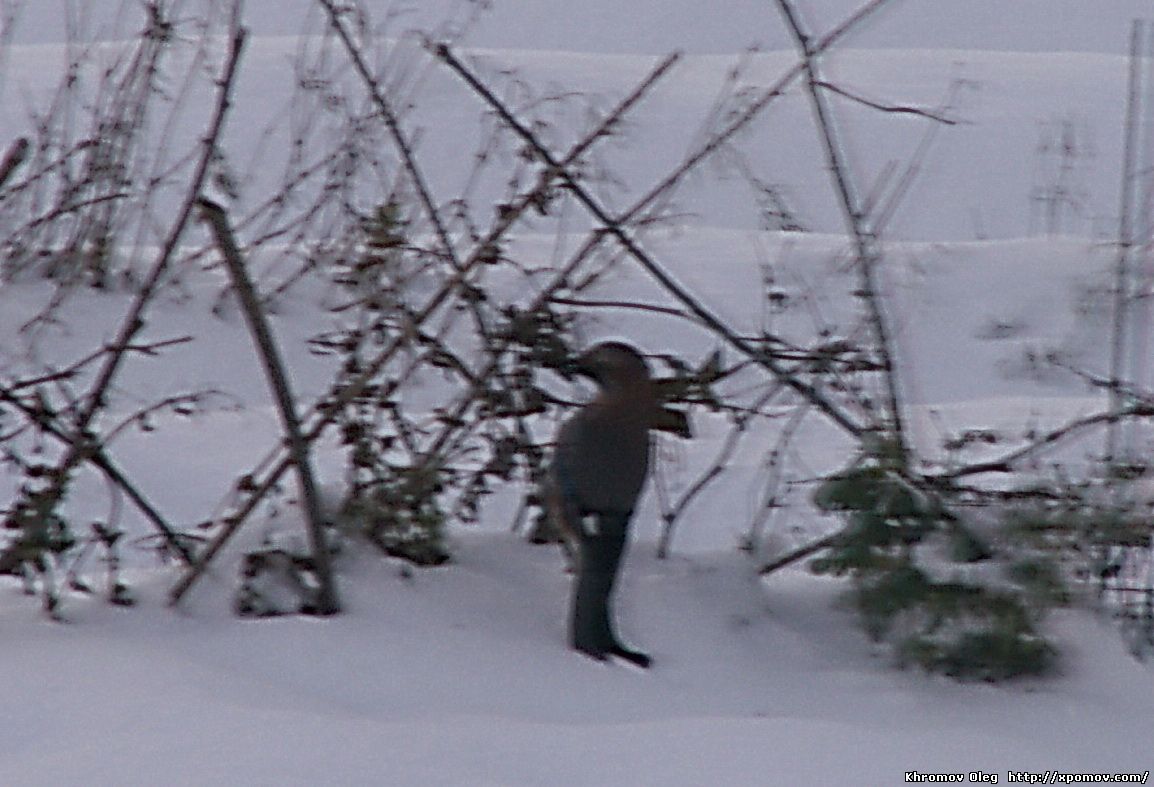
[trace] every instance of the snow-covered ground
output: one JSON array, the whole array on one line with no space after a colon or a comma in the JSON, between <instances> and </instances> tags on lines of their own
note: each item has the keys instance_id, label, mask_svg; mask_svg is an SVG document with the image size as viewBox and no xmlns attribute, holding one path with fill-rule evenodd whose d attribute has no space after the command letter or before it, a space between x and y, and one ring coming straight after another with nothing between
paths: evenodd
<instances>
[{"instance_id":1,"label":"snow-covered ground","mask_svg":"<svg viewBox=\"0 0 1154 787\"><path fill-rule=\"evenodd\" d=\"M455 531L453 565L414 573L367 553L340 564L347 613L334 619L236 620L230 613L237 554L222 560L179 610L163 605L174 574L133 558L129 578L141 604L129 611L70 596L63 624L49 623L13 583L0 586L0 675L6 676L6 733L0 744L7 782L38 785L257 784L885 784L905 782L906 772L1007 772L1143 773L1154 763L1154 674L1126 654L1115 627L1082 611L1062 611L1051 623L1064 655L1059 676L1005 686L965 685L892 669L835 602L842 585L793 568L759 582L747 557L733 549L756 508L768 434L749 443L725 479L704 494L680 525L673 559L653 558L658 519L651 494L640 511L618 606L626 634L655 653L651 672L590 663L563 647L568 579L559 553L509 535L510 500L496 499L478 528ZM970 427L995 428L1008 437L1100 409L1103 400L1079 385L1026 375L1024 353L1055 350L1100 371L1108 325L1095 298L1114 253L1105 243L1115 224L1129 20L1152 11L1147 0L925 0L894 5L830 57L831 74L844 86L871 98L934 108L957 79L965 83L908 199L891 226L885 276L916 441L933 456L944 432ZM629 186L604 198L626 205L682 157L744 47L761 44L741 79L766 86L795 61L772 3L741 0L702 16L700 2L498 0L467 40L477 67L490 78L509 67L528 83L620 98L669 50L688 54L600 156ZM779 280L812 286L822 319L836 321L840 294L850 289L838 219L804 97L793 93L738 140L758 172L771 174L813 234L761 233L748 187L705 173L676 194L683 225L646 233L644 243L710 306L745 331L766 327L761 265L771 263ZM153 338L192 335L195 341L159 358L132 362L122 386L124 407L192 387L220 389L219 409L194 421L167 421L158 437L131 433L116 444L115 456L173 522L193 523L210 517L234 480L276 444L276 421L239 315L209 313L220 282L200 280L154 315ZM288 70L307 1L249 0L246 21L253 28L228 139L238 162L289 93ZM28 2L0 63L0 144L26 131L27 108L55 79L62 55L59 3ZM411 122L423 128L420 151L436 193L448 200L467 176L479 104L447 73L428 72ZM1073 177L1083 205L1058 238L1029 237L1035 195L1055 166L1038 150L1049 128L1068 119L1087 146ZM872 183L890 160L905 161L925 130L925 122L838 105L857 174ZM127 302L121 294L81 293L70 302L68 321L36 336L43 360L74 358L112 330ZM308 285L281 305L273 321L304 396L321 391L328 369L304 345L326 322ZM582 324L587 339L625 335L653 353L672 347L701 358L714 347L700 332L656 315L615 315ZM675 486L706 465L725 433L706 415L693 442L662 438L662 469ZM795 439L795 466L819 473L844 463L847 444L817 420ZM49 294L41 284L0 288L0 330L11 338ZM550 259L577 241L557 233L522 233L514 241L520 258ZM625 266L603 291L656 301L663 297L643 273ZM782 543L827 526L799 502L770 534ZM100 481L84 478L69 501L82 516L101 517L109 495ZM800 2L812 26L823 30L857 6L854 0ZM93 28L135 15L135 4L98 0L84 4ZM427 3L403 18L403 25L437 21L451 4ZM22 335L0 346L2 365L29 352ZM815 319L795 311L773 328L803 330L789 320ZM240 538L253 544L264 532L256 522ZM341 474L335 464L320 469L329 482Z\"/></svg>"},{"instance_id":2,"label":"snow-covered ground","mask_svg":"<svg viewBox=\"0 0 1154 787\"><path fill-rule=\"evenodd\" d=\"M149 579L143 608L127 611L80 603L70 608L73 625L46 624L29 603L8 593L2 606L9 731L0 746L8 772L22 784L393 784L510 785L899 784L907 771L995 773L1004 784L1007 771L1142 772L1150 767L1149 731L1154 720L1154 692L1149 673L1124 654L1111 627L1073 613L1056 621L1069 660L1061 678L1002 687L963 685L895 671L873 655L845 612L832 607L837 586L797 571L759 587L745 558L731 551L655 561L644 547L633 550L625 576L620 612L625 633L653 650L656 662L650 673L593 663L564 649L561 615L567 588L559 556L506 535L462 537L455 565L402 578L396 567L369 557L344 570L348 614L329 620L287 619L243 623L232 618L219 580L177 614L159 606L163 585Z\"/></svg>"}]
</instances>

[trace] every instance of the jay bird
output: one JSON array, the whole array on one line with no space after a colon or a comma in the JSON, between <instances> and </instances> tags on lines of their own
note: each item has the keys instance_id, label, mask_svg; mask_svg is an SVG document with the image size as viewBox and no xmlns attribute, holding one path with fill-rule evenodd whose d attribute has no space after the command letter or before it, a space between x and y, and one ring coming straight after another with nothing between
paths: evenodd
<instances>
[{"instance_id":1,"label":"jay bird","mask_svg":"<svg viewBox=\"0 0 1154 787\"><path fill-rule=\"evenodd\" d=\"M614 655L644 668L651 664L650 656L625 647L615 634L610 602L627 539L629 522L647 476L650 448L649 431L658 408L656 389L644 359L635 348L620 342L606 342L591 348L578 359L572 371L590 378L599 386L599 394L560 427L546 485L547 510L556 530L577 545L577 574L569 624L570 645L579 652L600 661Z\"/></svg>"}]
</instances>

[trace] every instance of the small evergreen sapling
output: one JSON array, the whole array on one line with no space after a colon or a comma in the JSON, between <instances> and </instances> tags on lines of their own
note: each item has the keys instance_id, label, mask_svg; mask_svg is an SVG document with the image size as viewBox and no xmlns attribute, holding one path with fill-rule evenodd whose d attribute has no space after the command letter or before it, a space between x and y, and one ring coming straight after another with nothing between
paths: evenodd
<instances>
[{"instance_id":1,"label":"small evergreen sapling","mask_svg":"<svg viewBox=\"0 0 1154 787\"><path fill-rule=\"evenodd\" d=\"M935 500L910 484L884 456L866 456L843 472L827 479L815 492L814 503L822 510L840 513L849 524L825 556L810 564L815 573L849 576L853 583L852 599L869 637L889 645L899 665L913 664L960 679L999 680L1044 673L1054 665L1056 650L1038 631L1038 623L1058 595L1037 590L1057 579L1042 563L1011 562L1002 573L984 571L990 551Z\"/></svg>"}]
</instances>

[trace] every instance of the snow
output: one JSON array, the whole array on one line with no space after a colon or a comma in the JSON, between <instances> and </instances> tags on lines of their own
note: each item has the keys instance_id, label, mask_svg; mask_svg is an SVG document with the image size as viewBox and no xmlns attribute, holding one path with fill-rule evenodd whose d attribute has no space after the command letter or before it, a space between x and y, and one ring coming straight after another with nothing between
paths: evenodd
<instances>
[{"instance_id":1,"label":"snow","mask_svg":"<svg viewBox=\"0 0 1154 787\"><path fill-rule=\"evenodd\" d=\"M874 655L833 602L838 584L794 571L758 587L743 555L708 552L657 562L641 544L632 551L620 611L625 632L652 647L657 666L648 674L616 664L598 666L564 649L560 614L567 586L559 555L505 535L461 536L456 565L403 577L396 566L365 557L343 567L349 613L330 620L235 621L218 583L176 614L158 605L163 584L145 582L143 608L128 611L77 602L70 625L45 623L24 600L4 600L4 666L14 729L0 745L4 763L26 783L108 785L221 781L234 784L681 784L775 782L899 783L905 771L1107 770L1140 772L1149 766L1148 734L1154 699L1149 673L1122 652L1110 627L1071 613L1058 622L1070 656L1062 678L1001 687L963 685L895 671Z\"/></svg>"},{"instance_id":2,"label":"snow","mask_svg":"<svg viewBox=\"0 0 1154 787\"><path fill-rule=\"evenodd\" d=\"M900 784L906 772L1076 772L1148 772L1154 699L1150 668L1128 657L1114 625L1081 609L1059 612L1050 625L1064 655L1057 677L1002 686L963 684L894 669L837 602L844 585L792 568L759 581L749 558L734 549L758 505L765 450L776 434L767 429L749 439L724 481L703 494L680 527L670 560L653 557L659 522L651 491L638 514L618 604L624 635L655 654L651 672L590 662L565 648L564 615L570 579L557 549L530 546L508 532L514 493L493 500L480 527L454 529L452 565L415 572L372 554L343 557L338 568L347 613L331 619L236 620L230 612L239 553L262 538L272 524L255 520L182 606L165 606L175 572L134 555L127 577L140 603L130 611L73 595L64 604L65 624L48 622L13 583L0 584L0 675L6 676L6 730L0 752L7 776L27 785L262 784ZM885 274L915 438L926 455L937 456L943 432L970 427L995 428L1009 439L1101 409L1102 397L1065 379L1039 380L1024 373L1024 352L1054 350L1100 368L1107 328L1091 297L1114 253L1101 239L1114 224L1129 20L1151 11L1147 0L1017 0L1010 20L1001 1L896 3L829 59L832 76L863 95L933 108L956 77L975 83L948 112L963 122L941 132L918 182L890 229ZM618 207L628 204L685 155L741 50L756 40L763 50L748 59L743 84L765 87L793 63L789 41L770 3L741 0L702 17L699 2L499 0L468 38L470 61L493 79L505 67L535 86L562 86L617 101L669 50L688 54L632 119L628 135L598 152L629 186L602 196ZM759 265L820 292L824 320L848 320L846 247L803 95L795 91L738 139L756 166L784 185L812 234L762 232L747 188L727 178L695 176L677 194L683 225L646 232L642 242L708 305L742 330L813 333L812 314L765 315ZM115 446L116 459L173 521L189 524L212 517L234 480L277 444L277 421L238 313L210 314L223 282L206 273L154 313L149 338L194 337L189 345L128 366L120 408L198 386L221 391L205 416L164 422L158 435L127 433ZM228 139L235 161L256 161L248 187L256 194L272 166L254 156L260 132L288 98L288 69L309 3L249 0L246 17L253 30ZM1027 238L1040 125L1067 116L1090 127L1095 158L1080 172L1087 206L1066 237ZM63 51L57 4L29 3L0 64L0 140L26 132L26 109L53 86ZM428 73L412 123L425 129L420 148L436 193L451 196L466 178L480 107L450 75ZM68 322L0 346L0 369L31 353L44 363L75 358L113 331L128 299L121 293L80 293L70 302ZM304 345L325 323L319 289L305 285L272 318L303 399L320 392L330 368ZM926 126L838 105L856 166L867 183L891 160L904 161ZM584 319L587 340L626 335L651 352L673 346L701 358L715 345L695 327L650 313ZM706 466L726 434L719 418L695 414L699 436L691 443L661 438L662 467L676 488ZM849 445L831 427L815 419L799 434L791 461L816 475L843 465ZM10 338L51 294L42 284L0 287L0 330ZM516 254L548 261L580 240L546 225L515 237ZM798 501L770 532L781 548L830 526ZM596 294L668 302L645 273L626 265ZM111 42L135 28L136 5L100 0L85 6ZM68 503L79 517L104 518L108 495L102 481L84 475ZM809 23L822 29L857 6L851 0L802 3ZM451 4L428 3L401 20L434 23ZM292 531L300 526L290 510L272 519ZM212 100L200 95L185 110L195 118ZM328 484L341 476L333 461L320 468Z\"/></svg>"}]
</instances>

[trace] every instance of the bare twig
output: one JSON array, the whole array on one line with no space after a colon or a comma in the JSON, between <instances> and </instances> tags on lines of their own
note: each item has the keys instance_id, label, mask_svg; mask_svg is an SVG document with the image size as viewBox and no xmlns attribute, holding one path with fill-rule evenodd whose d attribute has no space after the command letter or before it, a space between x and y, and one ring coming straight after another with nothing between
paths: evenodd
<instances>
[{"instance_id":1,"label":"bare twig","mask_svg":"<svg viewBox=\"0 0 1154 787\"><path fill-rule=\"evenodd\" d=\"M182 206L150 273L141 286L112 346L120 349L109 356L88 396L88 402L79 420L79 429L85 430L103 404L107 392L136 336L144 326L143 316L164 276L192 214L193 207L200 194L210 164L216 153L217 143L231 104L232 87L247 34L245 28L237 28L234 32L223 74L218 84L217 106L203 143L202 153Z\"/></svg>"},{"instance_id":2,"label":"bare twig","mask_svg":"<svg viewBox=\"0 0 1154 787\"><path fill-rule=\"evenodd\" d=\"M662 516L663 526L657 547L657 557L664 560L668 557L671 547L676 523L696 498L724 472L743 438L747 433L751 419L778 394L784 389L783 384L777 383L768 387L747 409L737 413L734 417L733 426L711 464Z\"/></svg>"},{"instance_id":3,"label":"bare twig","mask_svg":"<svg viewBox=\"0 0 1154 787\"><path fill-rule=\"evenodd\" d=\"M773 448L768 455L766 491L759 511L755 513L750 523L746 544L749 550L755 554L761 541L763 533L770 523L770 519L781 504L778 498L778 490L784 477L785 456L795 434L804 421L809 407L801 404L790 417L780 432Z\"/></svg>"},{"instance_id":4,"label":"bare twig","mask_svg":"<svg viewBox=\"0 0 1154 787\"><path fill-rule=\"evenodd\" d=\"M634 301L586 299L556 296L551 298L551 302L559 304L583 308L606 309L621 309L648 312L686 319L691 319L690 315L683 310L671 307Z\"/></svg>"},{"instance_id":5,"label":"bare twig","mask_svg":"<svg viewBox=\"0 0 1154 787\"><path fill-rule=\"evenodd\" d=\"M134 343L121 350L110 344L100 349L93 351L67 366L51 370L39 376L17 380L4 387L0 387L2 391L13 393L46 384L74 378L84 368L110 353L119 351L140 353L146 355L155 356L158 350L171 346L192 341L191 337L185 336L172 339L146 343Z\"/></svg>"},{"instance_id":6,"label":"bare twig","mask_svg":"<svg viewBox=\"0 0 1154 787\"><path fill-rule=\"evenodd\" d=\"M836 545L847 530L843 529L833 534L820 538L800 547L761 566L758 573L762 576L766 576L812 555Z\"/></svg>"},{"instance_id":7,"label":"bare twig","mask_svg":"<svg viewBox=\"0 0 1154 787\"><path fill-rule=\"evenodd\" d=\"M904 170L883 202L868 201L864 207L865 212L873 217L874 231L882 234L920 172L922 164L938 134L942 128L942 124L932 123L928 127L909 160ZM966 80L959 78L952 81L944 99L937 111L940 114L952 108L959 91L968 84Z\"/></svg>"},{"instance_id":8,"label":"bare twig","mask_svg":"<svg viewBox=\"0 0 1154 787\"><path fill-rule=\"evenodd\" d=\"M686 157L682 164L661 180L617 218L617 225L624 226L633 221L654 203L660 196L669 192L690 172L725 146L729 140L749 124L773 101L783 95L788 86L803 73L803 67L798 65L787 72L749 104L745 110L721 130ZM873 0L862 6L814 44L814 53L826 51L890 0ZM601 243L605 233L599 232L590 236L582 248L541 293L544 297L536 298L530 310L539 308L548 301L551 292L561 287L578 267ZM848 417L838 418L839 413L829 416L855 435L861 431ZM456 408L457 415L465 411L477 394L474 390ZM637 95L657 78L669 64L662 65L646 83L637 91ZM437 445L448 439L450 429L446 429ZM540 152L545 149L538 144L534 147ZM552 159L545 150L547 162ZM567 169L567 165L559 168L562 172ZM814 389L814 397L819 395Z\"/></svg>"},{"instance_id":9,"label":"bare twig","mask_svg":"<svg viewBox=\"0 0 1154 787\"><path fill-rule=\"evenodd\" d=\"M626 221L654 202L660 195L668 193L690 172L707 159L726 147L731 139L754 120L774 101L781 97L793 82L805 73L804 63L799 63L787 71L774 83L748 104L746 108L719 131L686 158L681 165L656 184L638 201L636 210L623 214L622 221ZM828 50L889 2L891 0L871 0L862 5L842 22L812 44L811 51L815 57Z\"/></svg>"},{"instance_id":10,"label":"bare twig","mask_svg":"<svg viewBox=\"0 0 1154 787\"><path fill-rule=\"evenodd\" d=\"M185 565L192 565L193 556L175 531L158 511L115 464L102 448L94 448L86 460L95 466L130 499L158 531L167 544ZM75 438L71 437L55 424L49 414L30 406L7 389L0 389L0 399L17 408L43 432L63 443L71 445L75 442Z\"/></svg>"},{"instance_id":11,"label":"bare twig","mask_svg":"<svg viewBox=\"0 0 1154 787\"><path fill-rule=\"evenodd\" d=\"M866 98L827 81L818 80L814 82L815 86L824 89L867 107L884 113L901 114L907 114L931 120L946 125L957 125L957 121L940 113L920 108L888 104Z\"/></svg>"},{"instance_id":12,"label":"bare twig","mask_svg":"<svg viewBox=\"0 0 1154 787\"><path fill-rule=\"evenodd\" d=\"M379 81L372 72L345 23L341 9L331 0L317 0L327 14L329 26L336 33L356 71L377 108L410 177L428 221L432 224L443 254L456 270L461 270L461 265L438 208L416 158L411 142L401 127L400 120Z\"/></svg>"},{"instance_id":13,"label":"bare twig","mask_svg":"<svg viewBox=\"0 0 1154 787\"><path fill-rule=\"evenodd\" d=\"M925 480L931 483L948 482L959 478L986 473L1010 473L1016 463L1075 434L1095 425L1115 423L1128 418L1154 418L1154 405L1149 402L1142 402L1133 405L1090 415L1072 421L1043 435L1030 443L995 459L969 465L941 474L926 476Z\"/></svg>"}]
</instances>

